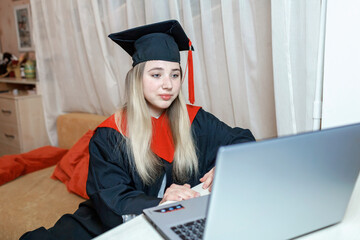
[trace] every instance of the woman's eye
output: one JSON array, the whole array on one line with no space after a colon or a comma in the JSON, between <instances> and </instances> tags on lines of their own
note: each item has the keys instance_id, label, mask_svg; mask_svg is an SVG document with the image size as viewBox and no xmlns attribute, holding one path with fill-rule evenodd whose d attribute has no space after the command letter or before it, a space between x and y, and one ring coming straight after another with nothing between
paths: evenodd
<instances>
[{"instance_id":1,"label":"woman's eye","mask_svg":"<svg viewBox=\"0 0 360 240\"><path fill-rule=\"evenodd\" d=\"M160 74L152 74L152 77L157 78L161 77L160 76Z\"/></svg>"},{"instance_id":2,"label":"woman's eye","mask_svg":"<svg viewBox=\"0 0 360 240\"><path fill-rule=\"evenodd\" d=\"M173 73L172 78L178 78L179 76L179 74L174 74Z\"/></svg>"}]
</instances>

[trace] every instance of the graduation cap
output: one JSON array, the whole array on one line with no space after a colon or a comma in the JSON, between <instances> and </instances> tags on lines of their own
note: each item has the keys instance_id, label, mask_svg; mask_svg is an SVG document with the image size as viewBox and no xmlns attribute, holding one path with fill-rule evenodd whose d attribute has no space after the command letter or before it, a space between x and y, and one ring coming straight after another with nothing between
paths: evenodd
<instances>
[{"instance_id":1,"label":"graduation cap","mask_svg":"<svg viewBox=\"0 0 360 240\"><path fill-rule=\"evenodd\" d=\"M188 63L187 63L189 70L188 84L189 94L189 101L193 104L195 100L194 93L193 70L192 52L194 49L190 40L185 33L179 22L176 20L169 20L162 22L146 25L111 34L109 36L113 41L119 45L132 57L134 66L142 62L153 60L161 60L181 63L180 62L180 55L179 51L188 50Z\"/></svg>"}]
</instances>

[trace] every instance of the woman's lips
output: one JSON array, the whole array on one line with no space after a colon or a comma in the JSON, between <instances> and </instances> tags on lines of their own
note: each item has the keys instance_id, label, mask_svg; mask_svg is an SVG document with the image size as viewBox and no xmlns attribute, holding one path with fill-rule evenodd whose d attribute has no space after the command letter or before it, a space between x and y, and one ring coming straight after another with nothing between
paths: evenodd
<instances>
[{"instance_id":1,"label":"woman's lips","mask_svg":"<svg viewBox=\"0 0 360 240\"><path fill-rule=\"evenodd\" d=\"M164 100L170 100L171 96L170 94L161 94L160 97Z\"/></svg>"}]
</instances>

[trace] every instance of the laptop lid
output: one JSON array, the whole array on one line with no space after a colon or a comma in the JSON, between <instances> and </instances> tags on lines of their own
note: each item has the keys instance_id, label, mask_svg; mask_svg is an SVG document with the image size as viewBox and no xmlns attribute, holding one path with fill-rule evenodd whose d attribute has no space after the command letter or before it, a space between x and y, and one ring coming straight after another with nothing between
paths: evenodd
<instances>
[{"instance_id":1,"label":"laptop lid","mask_svg":"<svg viewBox=\"0 0 360 240\"><path fill-rule=\"evenodd\" d=\"M342 220L359 173L360 165L360 124L353 125L258 142L221 147L218 152L213 190L210 199L205 228L204 239L289 239L335 224Z\"/></svg>"}]
</instances>

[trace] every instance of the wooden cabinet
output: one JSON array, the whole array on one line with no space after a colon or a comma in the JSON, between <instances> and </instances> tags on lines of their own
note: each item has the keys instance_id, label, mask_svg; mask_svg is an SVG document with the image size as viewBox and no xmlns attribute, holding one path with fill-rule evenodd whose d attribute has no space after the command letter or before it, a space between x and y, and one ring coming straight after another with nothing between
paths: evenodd
<instances>
[{"instance_id":1,"label":"wooden cabinet","mask_svg":"<svg viewBox=\"0 0 360 240\"><path fill-rule=\"evenodd\" d=\"M0 156L7 154L13 154L26 152L42 146L48 145L49 141L46 130L41 95L37 93L39 83L34 80L0 79L2 92L0 94Z\"/></svg>"}]
</instances>

